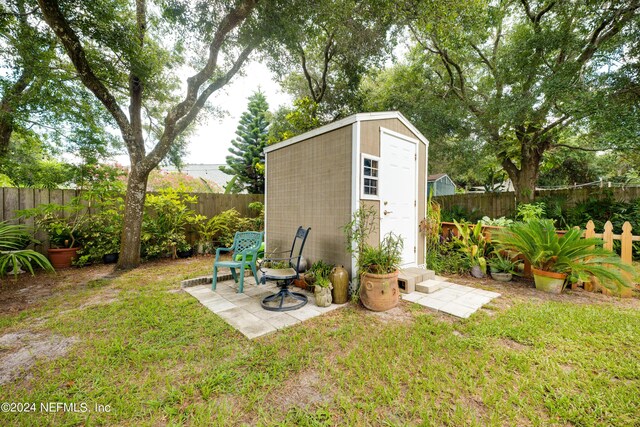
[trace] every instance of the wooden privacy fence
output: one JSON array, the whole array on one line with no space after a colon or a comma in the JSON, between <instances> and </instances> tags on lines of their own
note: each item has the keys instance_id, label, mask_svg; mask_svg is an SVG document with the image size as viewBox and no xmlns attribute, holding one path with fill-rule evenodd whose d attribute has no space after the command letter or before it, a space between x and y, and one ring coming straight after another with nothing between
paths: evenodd
<instances>
[{"instance_id":1,"label":"wooden privacy fence","mask_svg":"<svg viewBox=\"0 0 640 427\"><path fill-rule=\"evenodd\" d=\"M80 195L81 190L67 189L63 190L57 189L9 188L0 188L0 221L10 221L16 219L16 211L24 209L30 209L42 204L54 203L62 205L69 205L72 199ZM255 212L249 210L248 205L253 202L259 202L264 203L264 196L259 194L228 194L206 193L190 193L198 196L198 202L194 209L197 213L210 218L226 210L234 208L244 217L255 216ZM20 221L28 225L33 225L33 218Z\"/></svg>"},{"instance_id":2,"label":"wooden privacy fence","mask_svg":"<svg viewBox=\"0 0 640 427\"><path fill-rule=\"evenodd\" d=\"M433 197L438 202L443 210L451 210L455 206L459 206L469 212L477 211L481 216L487 216L494 218L514 215L516 208L515 192L505 192L501 193L482 193L478 194L470 193ZM612 195L615 200L628 202L640 198L640 187L632 187L620 188L615 187L611 188L582 188L559 190L536 190L535 199L550 197L555 198L562 198L566 207L570 208L593 197L602 197Z\"/></svg>"}]
</instances>

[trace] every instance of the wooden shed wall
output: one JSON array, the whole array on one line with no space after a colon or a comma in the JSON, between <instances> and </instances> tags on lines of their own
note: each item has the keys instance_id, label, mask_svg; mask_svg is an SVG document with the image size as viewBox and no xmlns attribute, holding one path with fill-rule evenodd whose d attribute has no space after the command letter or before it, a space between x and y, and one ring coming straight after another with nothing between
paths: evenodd
<instances>
[{"instance_id":1,"label":"wooden shed wall","mask_svg":"<svg viewBox=\"0 0 640 427\"><path fill-rule=\"evenodd\" d=\"M290 249L297 226L312 227L303 254L311 263L321 259L330 263L343 265L350 271L351 259L345 248L345 241L341 227L350 220L351 204L351 174L352 126L349 125L271 152L267 153L266 174L267 190L265 198L266 202L266 223L267 253L274 250L281 251Z\"/></svg>"},{"instance_id":2,"label":"wooden shed wall","mask_svg":"<svg viewBox=\"0 0 640 427\"><path fill-rule=\"evenodd\" d=\"M364 121L360 123L361 147L361 152L365 154L370 154L376 156L380 156L380 127L385 128L409 137L415 139L419 138L399 120L394 118L381 120ZM427 153L425 145L419 142L418 147L418 207L417 222L426 217L426 159ZM424 236L418 233L418 239L416 243L417 249L417 264L424 264L425 259L424 246ZM380 201L364 200L360 202L366 206L373 206L380 216ZM376 244L380 242L379 228L370 238L370 244Z\"/></svg>"}]
</instances>

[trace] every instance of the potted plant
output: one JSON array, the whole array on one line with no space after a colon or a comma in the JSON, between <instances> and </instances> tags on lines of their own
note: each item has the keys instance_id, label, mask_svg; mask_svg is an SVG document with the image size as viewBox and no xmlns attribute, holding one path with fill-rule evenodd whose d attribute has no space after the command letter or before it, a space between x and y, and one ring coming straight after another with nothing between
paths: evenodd
<instances>
[{"instance_id":1,"label":"potted plant","mask_svg":"<svg viewBox=\"0 0 640 427\"><path fill-rule=\"evenodd\" d=\"M37 265L47 271L54 271L50 262L41 254L33 250L25 248L32 240L24 226L20 225L9 224L5 222L0 222L0 278L9 272L16 275L21 271L21 267L25 268L33 275L33 264Z\"/></svg>"},{"instance_id":2,"label":"potted plant","mask_svg":"<svg viewBox=\"0 0 640 427\"><path fill-rule=\"evenodd\" d=\"M601 282L603 286L616 291L632 286L630 278L634 271L633 267L624 263L614 254L602 248L602 240L598 238L582 238L583 231L577 228L571 229L561 236L557 234L552 220L545 220L535 219L525 223L515 223L510 227L497 232L493 241L498 249L520 253L531 264L536 288L547 292L560 293L564 288L567 282L588 281L594 278Z\"/></svg>"},{"instance_id":3,"label":"potted plant","mask_svg":"<svg viewBox=\"0 0 640 427\"><path fill-rule=\"evenodd\" d=\"M87 209L80 202L79 198L75 197L69 205L49 204L44 204L32 209L24 210L19 212L19 217L33 218L37 228L43 230L47 233L50 246L48 250L48 255L52 265L55 269L71 267L73 261L77 258L77 254L80 247L78 240L79 230L87 219Z\"/></svg>"},{"instance_id":4,"label":"potted plant","mask_svg":"<svg viewBox=\"0 0 640 427\"><path fill-rule=\"evenodd\" d=\"M512 261L510 257L502 255L497 250L494 254L494 256L488 259L488 265L489 263L491 277L495 280L503 282L507 282L511 280L513 275L517 273L517 261Z\"/></svg>"},{"instance_id":5,"label":"potted plant","mask_svg":"<svg viewBox=\"0 0 640 427\"><path fill-rule=\"evenodd\" d=\"M329 278L323 275L317 275L314 286L314 292L316 304L319 307L327 307L331 305L332 301L332 296L331 291L333 288Z\"/></svg>"},{"instance_id":6,"label":"potted plant","mask_svg":"<svg viewBox=\"0 0 640 427\"><path fill-rule=\"evenodd\" d=\"M377 213L372 207L366 208L362 207L355 212L351 221L343 227L347 242L347 248L355 257L360 280L357 291L364 306L372 311L385 311L394 307L398 304L399 298L398 277L403 243L402 238L391 233L387 234L378 246L369 245L368 239L375 226Z\"/></svg>"},{"instance_id":7,"label":"potted plant","mask_svg":"<svg viewBox=\"0 0 640 427\"><path fill-rule=\"evenodd\" d=\"M453 221L458 231L458 239L454 240L455 244L461 251L467 255L471 263L471 276L478 278L484 278L487 272L487 262L485 256L487 250L488 244L483 233L483 224L480 222L474 225L464 222Z\"/></svg>"}]
</instances>

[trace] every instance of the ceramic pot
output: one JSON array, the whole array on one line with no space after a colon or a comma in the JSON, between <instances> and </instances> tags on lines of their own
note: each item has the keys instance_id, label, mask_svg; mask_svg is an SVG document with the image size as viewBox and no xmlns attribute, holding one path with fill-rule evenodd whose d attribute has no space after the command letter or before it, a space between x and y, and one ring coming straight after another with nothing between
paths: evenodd
<instances>
[{"instance_id":1,"label":"ceramic pot","mask_svg":"<svg viewBox=\"0 0 640 427\"><path fill-rule=\"evenodd\" d=\"M314 293L317 307L326 307L330 306L332 302L331 287L325 287L315 286Z\"/></svg>"},{"instance_id":2,"label":"ceramic pot","mask_svg":"<svg viewBox=\"0 0 640 427\"><path fill-rule=\"evenodd\" d=\"M119 253L112 253L110 254L106 254L102 256L103 263L108 264L116 263L118 261L119 257Z\"/></svg>"},{"instance_id":3,"label":"ceramic pot","mask_svg":"<svg viewBox=\"0 0 640 427\"><path fill-rule=\"evenodd\" d=\"M473 265L471 269L471 275L476 278L484 278L485 276L485 275L479 265Z\"/></svg>"},{"instance_id":4,"label":"ceramic pot","mask_svg":"<svg viewBox=\"0 0 640 427\"><path fill-rule=\"evenodd\" d=\"M511 281L512 277L512 273L498 272L491 272L491 276L494 280L503 282L507 282Z\"/></svg>"},{"instance_id":5,"label":"ceramic pot","mask_svg":"<svg viewBox=\"0 0 640 427\"><path fill-rule=\"evenodd\" d=\"M342 266L333 268L329 276L329 280L331 281L333 287L332 294L333 302L337 304L345 304L348 300L348 296L349 276L347 270Z\"/></svg>"},{"instance_id":6,"label":"ceramic pot","mask_svg":"<svg viewBox=\"0 0 640 427\"><path fill-rule=\"evenodd\" d=\"M56 269L67 268L71 267L72 263L77 257L77 251L79 250L78 246L73 248L68 248L52 249L54 248L48 250L48 255L52 265Z\"/></svg>"},{"instance_id":7,"label":"ceramic pot","mask_svg":"<svg viewBox=\"0 0 640 427\"><path fill-rule=\"evenodd\" d=\"M556 294L560 294L562 291L568 274L562 273L558 273L535 269L536 268L532 268L534 279L535 285L537 289L542 291Z\"/></svg>"},{"instance_id":8,"label":"ceramic pot","mask_svg":"<svg viewBox=\"0 0 640 427\"><path fill-rule=\"evenodd\" d=\"M373 311L385 311L394 307L398 304L399 298L398 277L399 273L397 269L395 272L387 274L379 274L365 273L361 275L360 286L360 299L365 307Z\"/></svg>"}]
</instances>

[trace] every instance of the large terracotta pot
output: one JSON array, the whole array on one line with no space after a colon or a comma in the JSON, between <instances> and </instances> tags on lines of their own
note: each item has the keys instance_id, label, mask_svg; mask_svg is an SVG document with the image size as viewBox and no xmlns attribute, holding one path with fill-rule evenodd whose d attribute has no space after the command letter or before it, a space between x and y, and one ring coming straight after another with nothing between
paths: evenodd
<instances>
[{"instance_id":1,"label":"large terracotta pot","mask_svg":"<svg viewBox=\"0 0 640 427\"><path fill-rule=\"evenodd\" d=\"M564 287L564 283L568 275L564 273L558 273L541 270L535 269L537 268L532 268L533 275L536 288L543 291L556 294L560 294Z\"/></svg>"},{"instance_id":2,"label":"large terracotta pot","mask_svg":"<svg viewBox=\"0 0 640 427\"><path fill-rule=\"evenodd\" d=\"M398 277L399 273L397 269L395 272L387 274L377 274L365 273L361 275L360 294L360 299L365 307L373 311L385 311L394 307L398 304L399 298Z\"/></svg>"},{"instance_id":3,"label":"large terracotta pot","mask_svg":"<svg viewBox=\"0 0 640 427\"><path fill-rule=\"evenodd\" d=\"M55 269L66 268L71 267L72 263L77 257L77 251L80 249L77 247L72 248L48 249L48 255L52 265Z\"/></svg>"}]
</instances>

